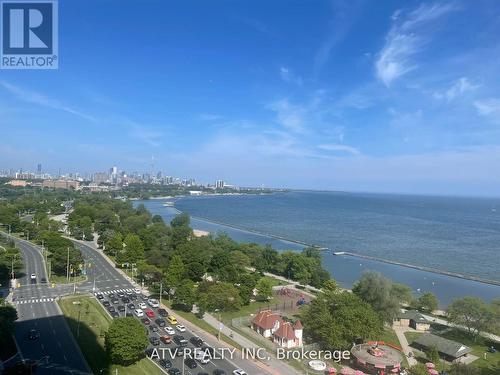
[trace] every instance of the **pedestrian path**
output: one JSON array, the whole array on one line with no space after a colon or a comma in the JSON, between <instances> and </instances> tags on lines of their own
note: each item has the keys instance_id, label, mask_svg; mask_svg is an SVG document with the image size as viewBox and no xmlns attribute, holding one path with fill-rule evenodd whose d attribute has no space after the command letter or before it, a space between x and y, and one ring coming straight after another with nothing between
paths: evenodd
<instances>
[{"instance_id":1,"label":"pedestrian path","mask_svg":"<svg viewBox=\"0 0 500 375\"><path fill-rule=\"evenodd\" d=\"M37 303L39 303L51 302L55 301L55 298L33 298L29 299L16 301L13 303L18 304Z\"/></svg>"}]
</instances>

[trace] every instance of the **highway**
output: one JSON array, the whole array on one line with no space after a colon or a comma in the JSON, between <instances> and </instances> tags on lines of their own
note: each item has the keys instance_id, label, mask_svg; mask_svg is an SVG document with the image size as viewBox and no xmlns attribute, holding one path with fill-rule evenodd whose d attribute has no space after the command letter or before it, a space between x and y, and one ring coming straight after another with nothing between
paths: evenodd
<instances>
[{"instance_id":1,"label":"highway","mask_svg":"<svg viewBox=\"0 0 500 375\"><path fill-rule=\"evenodd\" d=\"M91 372L78 346L73 337L58 305L55 300L58 296L69 293L72 287L68 285L56 288L50 288L49 284L41 284L42 277L47 279L43 258L39 247L26 241L11 237L19 248L23 259L23 270L16 277L21 286L13 291L12 301L18 312L18 318L15 329L15 337L23 359L37 362L37 374L90 374ZM40 336L36 339L32 340L28 337L31 330L35 330ZM36 283L32 284L30 278L31 273L37 276Z\"/></svg>"},{"instance_id":2,"label":"highway","mask_svg":"<svg viewBox=\"0 0 500 375\"><path fill-rule=\"evenodd\" d=\"M73 240L82 253L87 263L91 264L87 272L88 280L80 285L78 289L93 290L95 294L102 293L104 298L99 301L110 301L109 294L114 294L123 293L125 297L136 287L106 259L100 250L96 249L94 243L87 243ZM215 369L223 369L227 375L231 375L236 368L243 368L249 375L263 375L268 373L251 361L240 358L236 353L232 359L217 359L203 365L198 362L196 369L190 369L184 366L185 374L194 375L200 373L206 372L211 374ZM181 333L176 330L176 335L182 335L189 341L191 337L196 336L200 337L210 346L217 350L221 347L216 338L205 332L200 329L195 329L193 333L189 329L185 332ZM172 359L173 366L182 371L182 357ZM167 345L162 344L158 347L173 348L177 347L174 343ZM112 304L117 311L119 305L125 305L120 298L118 304ZM136 305L140 302L143 302L140 295L138 299L130 301ZM149 307L155 314L154 320L159 317L157 309ZM148 336L159 336L158 333L165 334L167 332L159 332L157 333L152 333ZM177 316L171 310L167 309L170 315ZM119 312L119 316L125 316L125 312ZM193 349L193 344L189 343L189 347ZM94 275L95 277L95 290L94 287ZM181 319L177 317L182 325ZM174 326L170 324L167 321L167 325Z\"/></svg>"}]
</instances>

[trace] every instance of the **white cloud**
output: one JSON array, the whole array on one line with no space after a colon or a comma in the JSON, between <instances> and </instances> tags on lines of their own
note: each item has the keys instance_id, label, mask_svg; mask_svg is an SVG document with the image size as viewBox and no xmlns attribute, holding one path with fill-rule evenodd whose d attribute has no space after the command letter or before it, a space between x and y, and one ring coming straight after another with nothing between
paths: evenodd
<instances>
[{"instance_id":1,"label":"white cloud","mask_svg":"<svg viewBox=\"0 0 500 375\"><path fill-rule=\"evenodd\" d=\"M280 76L282 80L288 83L292 83L301 86L303 82L301 77L294 74L294 72L290 69L286 67L282 66L281 68L280 66Z\"/></svg>"},{"instance_id":2,"label":"white cloud","mask_svg":"<svg viewBox=\"0 0 500 375\"><path fill-rule=\"evenodd\" d=\"M273 102L266 107L271 110L276 112L277 116L277 121L284 127L289 130L293 132L300 133L304 131L304 118L307 111L306 108L300 105L291 104L287 98Z\"/></svg>"},{"instance_id":3,"label":"white cloud","mask_svg":"<svg viewBox=\"0 0 500 375\"><path fill-rule=\"evenodd\" d=\"M28 103L36 104L42 106L66 112L84 119L88 121L95 122L97 121L95 117L89 115L74 109L64 104L58 100L49 97L34 91L27 90L15 85L13 85L4 81L0 81L0 85L19 99Z\"/></svg>"},{"instance_id":4,"label":"white cloud","mask_svg":"<svg viewBox=\"0 0 500 375\"><path fill-rule=\"evenodd\" d=\"M474 106L475 106L479 115L484 116L493 116L496 118L500 118L500 98L487 98L489 99L478 100L474 102Z\"/></svg>"},{"instance_id":5,"label":"white cloud","mask_svg":"<svg viewBox=\"0 0 500 375\"><path fill-rule=\"evenodd\" d=\"M470 80L465 77L461 77L456 81L444 92L436 92L432 95L437 99L441 99L445 98L446 100L450 101L460 96L469 91L474 91L481 86L473 84Z\"/></svg>"},{"instance_id":6,"label":"white cloud","mask_svg":"<svg viewBox=\"0 0 500 375\"><path fill-rule=\"evenodd\" d=\"M415 69L416 65L411 58L423 49L430 39L430 23L456 9L454 4L451 3L447 4L422 4L416 9L405 15L403 11L399 10L394 13L392 17L392 26L386 37L385 43L377 58L375 65L377 77L387 86L403 75Z\"/></svg>"},{"instance_id":7,"label":"white cloud","mask_svg":"<svg viewBox=\"0 0 500 375\"><path fill-rule=\"evenodd\" d=\"M341 153L346 153L352 155L360 155L360 151L356 148L351 146L340 144L322 144L317 146L318 149L334 152Z\"/></svg>"}]
</instances>

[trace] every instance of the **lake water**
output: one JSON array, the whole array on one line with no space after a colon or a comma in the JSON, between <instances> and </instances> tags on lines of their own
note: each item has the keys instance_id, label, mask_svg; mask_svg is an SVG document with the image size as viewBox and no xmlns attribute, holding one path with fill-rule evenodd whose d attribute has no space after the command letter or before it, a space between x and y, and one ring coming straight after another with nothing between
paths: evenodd
<instances>
[{"instance_id":1,"label":"lake water","mask_svg":"<svg viewBox=\"0 0 500 375\"><path fill-rule=\"evenodd\" d=\"M440 197L348 193L334 192L290 192L268 195L251 195L186 197L175 200L175 207L194 216L191 227L216 233L225 232L237 241L245 242L268 243L280 250L288 249L300 251L303 245L268 236L266 234L322 246L339 251L346 251L493 280L500 280L500 199ZM322 264L341 285L348 287L367 269L377 270L393 280L411 286L416 295L429 291L435 293L444 306L454 298L465 295L474 295L489 300L500 297L500 286L492 285L389 264L346 256L334 256L331 251L324 251ZM160 214L167 222L178 212L172 208L163 206L164 200L140 201L154 214ZM220 223L238 226L231 227Z\"/></svg>"}]
</instances>

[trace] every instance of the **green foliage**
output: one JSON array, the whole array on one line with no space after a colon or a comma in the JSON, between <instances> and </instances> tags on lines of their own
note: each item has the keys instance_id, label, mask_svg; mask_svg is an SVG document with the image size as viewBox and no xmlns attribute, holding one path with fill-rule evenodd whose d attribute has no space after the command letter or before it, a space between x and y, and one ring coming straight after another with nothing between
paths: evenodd
<instances>
[{"instance_id":1,"label":"green foliage","mask_svg":"<svg viewBox=\"0 0 500 375\"><path fill-rule=\"evenodd\" d=\"M261 278L256 287L257 289L257 299L261 301L267 301L271 296L272 298L272 285L270 281L266 278Z\"/></svg>"},{"instance_id":2,"label":"green foliage","mask_svg":"<svg viewBox=\"0 0 500 375\"><path fill-rule=\"evenodd\" d=\"M435 364L438 364L440 360L439 352L435 346L430 346L425 353L429 361Z\"/></svg>"},{"instance_id":3,"label":"green foliage","mask_svg":"<svg viewBox=\"0 0 500 375\"><path fill-rule=\"evenodd\" d=\"M371 306L356 295L348 292L334 293L322 293L307 306L302 310L302 319L305 329L305 334L324 348L328 348L349 349L354 341L359 338L364 339L376 337L382 332L382 322Z\"/></svg>"},{"instance_id":4,"label":"green foliage","mask_svg":"<svg viewBox=\"0 0 500 375\"><path fill-rule=\"evenodd\" d=\"M7 345L9 338L14 332L14 324L17 319L17 313L16 309L9 305L0 306L0 347L4 347L4 345Z\"/></svg>"},{"instance_id":5,"label":"green foliage","mask_svg":"<svg viewBox=\"0 0 500 375\"><path fill-rule=\"evenodd\" d=\"M181 280L183 280L185 275L185 267L181 257L178 255L173 255L169 263L166 274L165 279L167 286L171 288L175 288L181 284Z\"/></svg>"},{"instance_id":6,"label":"green foliage","mask_svg":"<svg viewBox=\"0 0 500 375\"><path fill-rule=\"evenodd\" d=\"M429 373L427 367L424 365L426 364L419 363L409 368L409 375L428 375Z\"/></svg>"},{"instance_id":7,"label":"green foliage","mask_svg":"<svg viewBox=\"0 0 500 375\"><path fill-rule=\"evenodd\" d=\"M480 332L490 327L495 318L493 311L483 300L477 297L466 296L462 298L454 300L448 307L446 311L449 321L458 325L461 325L466 327L469 334L474 338L478 336Z\"/></svg>"},{"instance_id":8,"label":"green foliage","mask_svg":"<svg viewBox=\"0 0 500 375\"><path fill-rule=\"evenodd\" d=\"M391 291L391 295L398 301L405 304L410 305L413 303L414 299L413 293L411 288L408 286L403 284L397 283L393 283L392 286Z\"/></svg>"},{"instance_id":9,"label":"green foliage","mask_svg":"<svg viewBox=\"0 0 500 375\"><path fill-rule=\"evenodd\" d=\"M175 293L173 296L173 302L174 306L188 312L192 310L193 305L196 301L196 292L194 282L186 279L181 281L179 286L175 289Z\"/></svg>"},{"instance_id":10,"label":"green foliage","mask_svg":"<svg viewBox=\"0 0 500 375\"><path fill-rule=\"evenodd\" d=\"M105 348L112 362L113 363L127 366L136 362L144 356L144 351L148 345L148 339L144 327L140 321L132 317L114 319L110 325L105 335Z\"/></svg>"},{"instance_id":11,"label":"green foliage","mask_svg":"<svg viewBox=\"0 0 500 375\"><path fill-rule=\"evenodd\" d=\"M417 306L419 310L423 310L426 311L431 312L437 309L438 307L439 302L437 298L433 293L429 292L427 292L418 298L417 302Z\"/></svg>"},{"instance_id":12,"label":"green foliage","mask_svg":"<svg viewBox=\"0 0 500 375\"><path fill-rule=\"evenodd\" d=\"M242 303L239 293L235 286L229 283L223 282L207 285L206 291L202 287L198 297L201 308L206 311L213 311L217 310L222 311L236 311L241 307Z\"/></svg>"},{"instance_id":13,"label":"green foliage","mask_svg":"<svg viewBox=\"0 0 500 375\"><path fill-rule=\"evenodd\" d=\"M393 293L393 285L391 281L377 272L370 271L364 273L360 280L353 287L352 291L364 301L370 304L384 322L392 323L399 310L399 302Z\"/></svg>"},{"instance_id":14,"label":"green foliage","mask_svg":"<svg viewBox=\"0 0 500 375\"><path fill-rule=\"evenodd\" d=\"M482 371L478 368L472 365L468 365L459 363L455 363L453 364L452 364L449 370L449 375L480 375Z\"/></svg>"}]
</instances>

